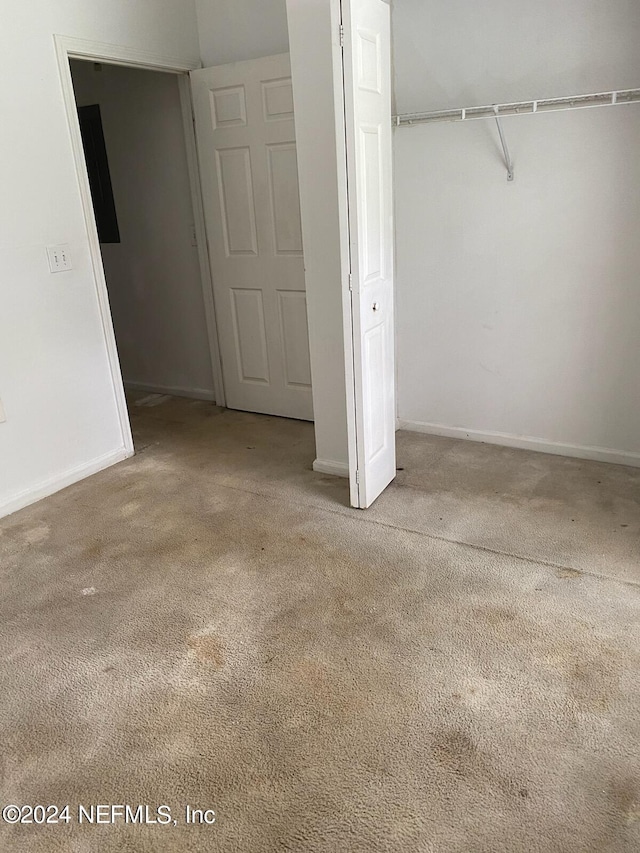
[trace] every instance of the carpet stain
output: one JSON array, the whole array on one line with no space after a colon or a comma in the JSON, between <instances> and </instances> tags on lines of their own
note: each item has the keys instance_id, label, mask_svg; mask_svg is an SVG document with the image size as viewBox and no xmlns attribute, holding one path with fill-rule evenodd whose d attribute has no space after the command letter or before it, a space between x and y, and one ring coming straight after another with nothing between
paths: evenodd
<instances>
[{"instance_id":1,"label":"carpet stain","mask_svg":"<svg viewBox=\"0 0 640 853\"><path fill-rule=\"evenodd\" d=\"M218 638L212 634L190 636L187 641L189 648L198 659L211 664L215 669L219 669L225 664L224 648Z\"/></svg>"},{"instance_id":2,"label":"carpet stain","mask_svg":"<svg viewBox=\"0 0 640 853\"><path fill-rule=\"evenodd\" d=\"M630 825L640 820L640 805L630 810L627 816L627 824Z\"/></svg>"},{"instance_id":3,"label":"carpet stain","mask_svg":"<svg viewBox=\"0 0 640 853\"><path fill-rule=\"evenodd\" d=\"M326 667L315 661L306 659L299 662L296 668L296 677L301 681L308 685L312 690L322 690L327 684L328 679Z\"/></svg>"},{"instance_id":4,"label":"carpet stain","mask_svg":"<svg viewBox=\"0 0 640 853\"><path fill-rule=\"evenodd\" d=\"M632 777L621 777L623 778L613 780L609 789L609 798L613 806L613 810L622 817L623 824L630 826L634 824L640 820L640 780Z\"/></svg>"},{"instance_id":5,"label":"carpet stain","mask_svg":"<svg viewBox=\"0 0 640 853\"><path fill-rule=\"evenodd\" d=\"M139 501L131 501L122 506L120 510L120 514L124 517L129 517L137 513L140 509L141 505Z\"/></svg>"},{"instance_id":6,"label":"carpet stain","mask_svg":"<svg viewBox=\"0 0 640 853\"><path fill-rule=\"evenodd\" d=\"M453 772L462 776L467 776L478 770L479 758L478 748L468 735L458 730L442 730L436 734L433 750L434 757L442 764L446 766Z\"/></svg>"},{"instance_id":7,"label":"carpet stain","mask_svg":"<svg viewBox=\"0 0 640 853\"><path fill-rule=\"evenodd\" d=\"M82 557L92 561L102 556L103 550L103 543L99 541L95 541L90 545L82 549Z\"/></svg>"},{"instance_id":8,"label":"carpet stain","mask_svg":"<svg viewBox=\"0 0 640 853\"><path fill-rule=\"evenodd\" d=\"M450 772L456 775L462 782L479 791L489 788L502 790L505 794L523 797L522 791L527 791L525 787L497 771L491 756L483 751L478 746L466 732L455 728L436 731L432 752L436 760Z\"/></svg>"},{"instance_id":9,"label":"carpet stain","mask_svg":"<svg viewBox=\"0 0 640 853\"><path fill-rule=\"evenodd\" d=\"M602 710L608 708L611 702L616 700L620 693L619 678L619 668L613 660L610 664L600 659L592 659L586 660L575 658L569 668L569 687L571 695L583 707Z\"/></svg>"},{"instance_id":10,"label":"carpet stain","mask_svg":"<svg viewBox=\"0 0 640 853\"><path fill-rule=\"evenodd\" d=\"M557 577L563 579L573 579L582 576L582 572L571 568L562 568L557 571Z\"/></svg>"},{"instance_id":11,"label":"carpet stain","mask_svg":"<svg viewBox=\"0 0 640 853\"><path fill-rule=\"evenodd\" d=\"M474 608L473 615L484 620L491 625L498 626L513 622L516 618L513 611L505 607L483 607Z\"/></svg>"},{"instance_id":12,"label":"carpet stain","mask_svg":"<svg viewBox=\"0 0 640 853\"><path fill-rule=\"evenodd\" d=\"M36 526L30 529L26 530L24 537L28 544L37 544L42 542L48 538L50 534L50 526L45 524Z\"/></svg>"}]
</instances>

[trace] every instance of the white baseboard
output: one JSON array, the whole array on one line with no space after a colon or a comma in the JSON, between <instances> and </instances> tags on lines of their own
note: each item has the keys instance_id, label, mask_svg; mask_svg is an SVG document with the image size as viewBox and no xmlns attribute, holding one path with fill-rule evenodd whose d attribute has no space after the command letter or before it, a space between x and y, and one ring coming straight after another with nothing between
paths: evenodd
<instances>
[{"instance_id":1,"label":"white baseboard","mask_svg":"<svg viewBox=\"0 0 640 853\"><path fill-rule=\"evenodd\" d=\"M347 478L349 477L349 467L347 463L343 463L330 460L325 460L317 459L313 462L312 468L316 472Z\"/></svg>"},{"instance_id":2,"label":"white baseboard","mask_svg":"<svg viewBox=\"0 0 640 853\"><path fill-rule=\"evenodd\" d=\"M201 400L215 402L215 393L210 390L195 388L187 388L176 386L171 386L152 384L141 382L132 382L125 380L124 383L125 389L129 391L137 391L151 393L156 393Z\"/></svg>"},{"instance_id":3,"label":"white baseboard","mask_svg":"<svg viewBox=\"0 0 640 853\"><path fill-rule=\"evenodd\" d=\"M545 453L608 463L640 467L640 453L615 450L608 448L565 444L527 436L518 436L505 433L480 431L401 419L397 419L399 429L423 433L535 451Z\"/></svg>"},{"instance_id":4,"label":"white baseboard","mask_svg":"<svg viewBox=\"0 0 640 853\"><path fill-rule=\"evenodd\" d=\"M120 448L116 450L74 468L64 474L50 478L33 487L19 493L0 505L0 518L7 516L63 489L112 465L132 456L135 451L125 448Z\"/></svg>"}]
</instances>

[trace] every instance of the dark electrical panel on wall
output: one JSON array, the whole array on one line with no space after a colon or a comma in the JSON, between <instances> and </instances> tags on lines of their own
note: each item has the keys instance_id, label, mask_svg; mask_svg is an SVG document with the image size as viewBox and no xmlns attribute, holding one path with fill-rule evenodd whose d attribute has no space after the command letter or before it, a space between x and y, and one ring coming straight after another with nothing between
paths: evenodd
<instances>
[{"instance_id":1,"label":"dark electrical panel on wall","mask_svg":"<svg viewBox=\"0 0 640 853\"><path fill-rule=\"evenodd\" d=\"M120 243L120 237L116 213L99 104L78 107L79 121L97 228L100 243Z\"/></svg>"}]
</instances>

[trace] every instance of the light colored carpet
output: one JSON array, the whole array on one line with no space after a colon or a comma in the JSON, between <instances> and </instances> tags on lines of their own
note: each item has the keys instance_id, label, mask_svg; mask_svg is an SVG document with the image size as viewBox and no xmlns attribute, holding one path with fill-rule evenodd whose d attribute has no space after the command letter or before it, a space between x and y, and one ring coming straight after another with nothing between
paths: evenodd
<instances>
[{"instance_id":1,"label":"light colored carpet","mask_svg":"<svg viewBox=\"0 0 640 853\"><path fill-rule=\"evenodd\" d=\"M313 433L309 424L222 411L208 404L171 400L152 408L131 408L139 455L1 522L0 729L2 744L0 803L71 804L70 826L0 826L0 849L10 851L222 851L498 853L635 853L640 849L640 576L638 471L401 433L398 483L367 513L349 510L345 482L311 472ZM169 804L178 826L77 825L77 804ZM217 821L210 827L184 826L184 805L215 808Z\"/></svg>"}]
</instances>

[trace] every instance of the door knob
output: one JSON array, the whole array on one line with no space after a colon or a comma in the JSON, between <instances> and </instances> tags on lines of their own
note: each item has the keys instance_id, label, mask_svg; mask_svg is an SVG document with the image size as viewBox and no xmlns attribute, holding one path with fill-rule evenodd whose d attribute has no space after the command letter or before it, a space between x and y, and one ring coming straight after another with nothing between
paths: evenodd
<instances>
[{"instance_id":1,"label":"door knob","mask_svg":"<svg viewBox=\"0 0 640 853\"><path fill-rule=\"evenodd\" d=\"M372 310L376 312L379 308L379 304L378 302L374 302L372 306Z\"/></svg>"}]
</instances>

